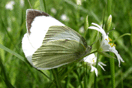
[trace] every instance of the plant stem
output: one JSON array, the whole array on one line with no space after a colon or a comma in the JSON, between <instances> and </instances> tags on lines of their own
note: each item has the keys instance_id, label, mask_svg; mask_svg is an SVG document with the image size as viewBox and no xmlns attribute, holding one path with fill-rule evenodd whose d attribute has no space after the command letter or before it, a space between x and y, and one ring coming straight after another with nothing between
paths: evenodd
<instances>
[{"instance_id":1,"label":"plant stem","mask_svg":"<svg viewBox=\"0 0 132 88\"><path fill-rule=\"evenodd\" d=\"M58 76L58 72L57 69L53 69L52 72L55 80L56 86L56 88L61 88L61 83Z\"/></svg>"},{"instance_id":2,"label":"plant stem","mask_svg":"<svg viewBox=\"0 0 132 88\"><path fill-rule=\"evenodd\" d=\"M110 60L110 64L111 76L111 80L112 88L115 88L115 69L114 58L111 58ZM108 4L108 16L112 13L111 10L112 0L107 0ZM112 56L114 56L114 54L112 53L109 54ZM112 38L112 34L110 34L111 39Z\"/></svg>"},{"instance_id":3,"label":"plant stem","mask_svg":"<svg viewBox=\"0 0 132 88\"><path fill-rule=\"evenodd\" d=\"M44 4L44 12L47 12L46 4L45 0L43 0Z\"/></svg>"},{"instance_id":4,"label":"plant stem","mask_svg":"<svg viewBox=\"0 0 132 88\"><path fill-rule=\"evenodd\" d=\"M108 17L111 13L111 6L112 0L107 0L108 5L107 3L108 7Z\"/></svg>"},{"instance_id":5,"label":"plant stem","mask_svg":"<svg viewBox=\"0 0 132 88\"><path fill-rule=\"evenodd\" d=\"M40 7L42 11L47 12L46 9L46 7L45 0L39 0L40 2Z\"/></svg>"},{"instance_id":6,"label":"plant stem","mask_svg":"<svg viewBox=\"0 0 132 88\"><path fill-rule=\"evenodd\" d=\"M88 21L88 14L85 19L84 27L85 33L84 32L84 37L85 39L88 31L89 24Z\"/></svg>"},{"instance_id":7,"label":"plant stem","mask_svg":"<svg viewBox=\"0 0 132 88\"><path fill-rule=\"evenodd\" d=\"M66 78L65 88L68 88L69 78L68 74ZM68 71L69 69L67 66L66 70Z\"/></svg>"},{"instance_id":8,"label":"plant stem","mask_svg":"<svg viewBox=\"0 0 132 88\"><path fill-rule=\"evenodd\" d=\"M115 88L115 69L114 58L111 58L110 60L110 64L111 74L111 78L112 88ZM112 53L109 54L112 56L114 56L114 54Z\"/></svg>"},{"instance_id":9,"label":"plant stem","mask_svg":"<svg viewBox=\"0 0 132 88\"><path fill-rule=\"evenodd\" d=\"M97 88L97 78L95 74L94 81L94 88ZM97 58L96 67L96 69L98 65L99 53L97 53Z\"/></svg>"},{"instance_id":10,"label":"plant stem","mask_svg":"<svg viewBox=\"0 0 132 88\"><path fill-rule=\"evenodd\" d=\"M88 70L87 65L85 65L84 76L84 88L87 88L87 68Z\"/></svg>"}]
</instances>

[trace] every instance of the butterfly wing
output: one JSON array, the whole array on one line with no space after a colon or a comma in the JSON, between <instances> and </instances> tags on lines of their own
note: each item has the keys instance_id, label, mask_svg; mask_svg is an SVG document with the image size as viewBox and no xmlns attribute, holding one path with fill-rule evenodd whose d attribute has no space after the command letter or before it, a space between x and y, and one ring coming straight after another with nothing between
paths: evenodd
<instances>
[{"instance_id":1,"label":"butterfly wing","mask_svg":"<svg viewBox=\"0 0 132 88\"><path fill-rule=\"evenodd\" d=\"M80 43L74 40L60 39L61 40L56 40L47 42L47 43L42 45L33 55L32 57L32 61L35 66L36 67L42 69L50 69L58 67L72 62L76 60L77 59L78 59L84 55L85 51L86 48Z\"/></svg>"},{"instance_id":2,"label":"butterfly wing","mask_svg":"<svg viewBox=\"0 0 132 88\"><path fill-rule=\"evenodd\" d=\"M40 69L49 69L56 68L63 65L70 63L81 57L85 54L86 48L87 46L85 41L77 32L70 28L65 26L51 26L46 34L46 35L43 41L42 46L38 49L37 50L33 55L32 58L33 65L36 65L34 66Z\"/></svg>"},{"instance_id":3,"label":"butterfly wing","mask_svg":"<svg viewBox=\"0 0 132 88\"><path fill-rule=\"evenodd\" d=\"M79 42L86 47L87 47L87 44L84 38L78 33L69 27L65 26L52 26L48 29L48 33L47 31L46 35L44 39L44 42L42 43L45 43L49 41L57 40L62 39L74 40L78 42Z\"/></svg>"}]
</instances>

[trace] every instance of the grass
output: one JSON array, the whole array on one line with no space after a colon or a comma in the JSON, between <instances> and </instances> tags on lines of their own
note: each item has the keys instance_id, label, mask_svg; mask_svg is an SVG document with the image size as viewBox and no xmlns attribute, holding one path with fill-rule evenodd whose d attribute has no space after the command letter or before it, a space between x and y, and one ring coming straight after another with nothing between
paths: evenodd
<instances>
[{"instance_id":1,"label":"grass","mask_svg":"<svg viewBox=\"0 0 132 88\"><path fill-rule=\"evenodd\" d=\"M24 6L21 6L19 0L14 0L15 2L13 10L9 10L5 8L6 3L10 0L1 0L0 3L0 41L0 88L25 88L23 87L30 88L68 88L94 88L92 87L99 88L101 87L106 88L112 88L113 83L115 88L131 88L132 84L131 79L132 81L132 53L131 55L132 47L132 19L132 11L131 0L121 0L115 1L113 0L111 6L112 20L113 22L111 27L116 29L110 32L110 37L115 40L116 48L124 60L126 62L122 63L119 69L117 59L113 59L115 65L114 68L115 74L112 73L114 77L114 81L111 81L111 72L110 59L100 54L98 55L99 59L107 65L105 68L106 71L103 71L98 65L98 70L99 74L97 78L94 73L95 72L90 72L90 67L83 62L73 63L54 69L50 70L45 70L41 71L36 69L29 64L25 57L21 47L21 42L23 37L26 32L26 9L31 8L27 0L24 1ZM33 9L36 9L45 11L49 14L63 23L68 26L75 30L83 36L84 36L89 46L96 40L97 32L92 30L87 30L87 26L92 24L92 22L100 24L105 23L109 13L107 8L109 4L107 6L107 0L82 0L82 6L76 6L76 0L30 0ZM60 16L64 14L70 19L67 21L62 20ZM85 29L85 32L80 32L79 30L83 25ZM56 11L56 13L50 12L53 7ZM94 44L93 49L97 48ZM88 14L88 20L85 19ZM44 2L41 5L40 2ZM46 10L44 9L46 6Z\"/></svg>"}]
</instances>

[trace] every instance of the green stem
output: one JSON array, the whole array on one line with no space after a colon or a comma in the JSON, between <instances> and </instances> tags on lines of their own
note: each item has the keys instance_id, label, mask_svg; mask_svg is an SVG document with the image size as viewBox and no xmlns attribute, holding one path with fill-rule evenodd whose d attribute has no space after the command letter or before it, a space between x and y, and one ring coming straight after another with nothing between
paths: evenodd
<instances>
[{"instance_id":1,"label":"green stem","mask_svg":"<svg viewBox=\"0 0 132 88\"><path fill-rule=\"evenodd\" d=\"M114 58L111 58L110 61L110 66L111 74L111 78L112 88L115 88L115 69ZM114 56L114 54L112 53L109 54L112 56Z\"/></svg>"},{"instance_id":2,"label":"green stem","mask_svg":"<svg viewBox=\"0 0 132 88\"><path fill-rule=\"evenodd\" d=\"M112 0L107 0L108 5L107 3L108 7L108 17L111 13L111 6Z\"/></svg>"},{"instance_id":3,"label":"green stem","mask_svg":"<svg viewBox=\"0 0 132 88\"><path fill-rule=\"evenodd\" d=\"M37 69L35 69L44 75L46 77L52 82L55 84L55 82L42 71Z\"/></svg>"},{"instance_id":4,"label":"green stem","mask_svg":"<svg viewBox=\"0 0 132 88\"><path fill-rule=\"evenodd\" d=\"M65 88L68 88L69 78L68 74L67 76L65 86ZM69 69L67 66L66 70L68 71Z\"/></svg>"},{"instance_id":5,"label":"green stem","mask_svg":"<svg viewBox=\"0 0 132 88\"><path fill-rule=\"evenodd\" d=\"M11 83L7 74L6 71L5 67L1 58L0 59L0 67L1 73L3 80L8 88L15 88Z\"/></svg>"},{"instance_id":6,"label":"green stem","mask_svg":"<svg viewBox=\"0 0 132 88\"><path fill-rule=\"evenodd\" d=\"M123 74L121 69L121 88L125 88L123 86Z\"/></svg>"},{"instance_id":7,"label":"green stem","mask_svg":"<svg viewBox=\"0 0 132 88\"><path fill-rule=\"evenodd\" d=\"M46 7L45 0L39 0L40 2L40 7L42 11L47 12L46 9Z\"/></svg>"},{"instance_id":8,"label":"green stem","mask_svg":"<svg viewBox=\"0 0 132 88\"><path fill-rule=\"evenodd\" d=\"M87 79L87 68L88 70L87 65L85 65L85 66L84 70L85 68L84 73L84 88L87 88L87 82L88 84Z\"/></svg>"},{"instance_id":9,"label":"green stem","mask_svg":"<svg viewBox=\"0 0 132 88\"><path fill-rule=\"evenodd\" d=\"M80 21L79 23L80 15L80 9L79 11L80 6L77 7L77 12L76 16L77 26L76 25L78 32L79 30L79 25Z\"/></svg>"},{"instance_id":10,"label":"green stem","mask_svg":"<svg viewBox=\"0 0 132 88\"><path fill-rule=\"evenodd\" d=\"M57 69L53 69L52 71L56 85L56 88L61 88L61 83L58 76L58 72Z\"/></svg>"},{"instance_id":11,"label":"green stem","mask_svg":"<svg viewBox=\"0 0 132 88\"><path fill-rule=\"evenodd\" d=\"M44 4L44 12L47 12L46 4L45 0L43 0Z\"/></svg>"},{"instance_id":12,"label":"green stem","mask_svg":"<svg viewBox=\"0 0 132 88\"><path fill-rule=\"evenodd\" d=\"M84 26L85 34L84 32L84 37L85 39L88 31L89 24L88 21L88 14L85 19Z\"/></svg>"},{"instance_id":13,"label":"green stem","mask_svg":"<svg viewBox=\"0 0 132 88\"><path fill-rule=\"evenodd\" d=\"M110 64L111 76L111 80L112 88L115 88L115 69L114 58L111 58L110 60ZM108 2L108 16L111 14L111 10L112 0L107 0ZM114 56L114 54L112 53L109 54L112 56ZM112 39L112 34L110 36Z\"/></svg>"},{"instance_id":14,"label":"green stem","mask_svg":"<svg viewBox=\"0 0 132 88\"><path fill-rule=\"evenodd\" d=\"M94 81L94 88L97 88L97 78L95 74ZM98 64L99 54L98 52L97 55L96 67L97 69Z\"/></svg>"},{"instance_id":15,"label":"green stem","mask_svg":"<svg viewBox=\"0 0 132 88\"><path fill-rule=\"evenodd\" d=\"M124 33L124 34L114 40L113 43L117 41L117 39L118 41L120 37L121 38L127 35L130 36L132 35L132 34L128 33Z\"/></svg>"}]
</instances>

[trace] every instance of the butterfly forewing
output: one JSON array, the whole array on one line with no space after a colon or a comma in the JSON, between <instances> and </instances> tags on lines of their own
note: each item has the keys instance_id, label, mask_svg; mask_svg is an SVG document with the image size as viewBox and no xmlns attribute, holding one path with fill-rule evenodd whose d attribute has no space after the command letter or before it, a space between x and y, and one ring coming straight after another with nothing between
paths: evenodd
<instances>
[{"instance_id":1,"label":"butterfly forewing","mask_svg":"<svg viewBox=\"0 0 132 88\"><path fill-rule=\"evenodd\" d=\"M45 43L49 41L57 40L62 39L74 40L78 42L79 42L86 47L87 47L87 44L82 36L72 29L66 26L51 26L46 34L45 38L43 43Z\"/></svg>"}]
</instances>

